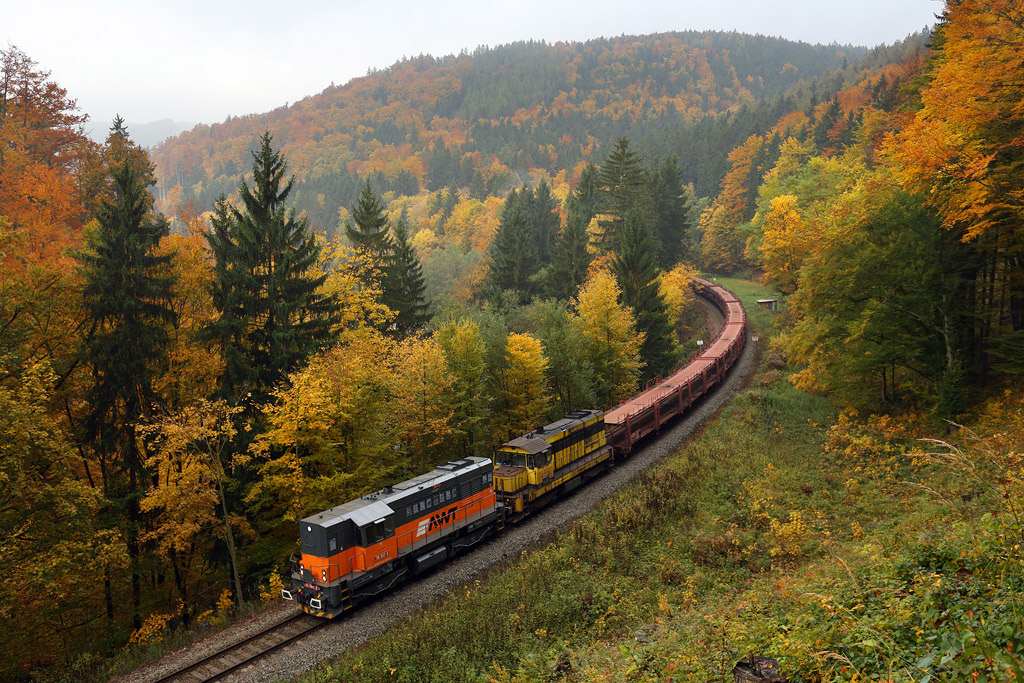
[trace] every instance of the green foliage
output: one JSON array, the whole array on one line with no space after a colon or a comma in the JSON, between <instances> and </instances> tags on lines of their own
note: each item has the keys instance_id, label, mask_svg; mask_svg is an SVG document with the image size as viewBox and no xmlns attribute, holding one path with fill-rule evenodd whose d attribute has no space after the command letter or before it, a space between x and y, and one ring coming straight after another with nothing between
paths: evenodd
<instances>
[{"instance_id":1,"label":"green foliage","mask_svg":"<svg viewBox=\"0 0 1024 683\"><path fill-rule=\"evenodd\" d=\"M367 181L352 211L353 220L345 224L345 233L354 248L367 255L379 273L386 273L394 246L388 231L388 220L384 213L384 206Z\"/></svg>"},{"instance_id":2,"label":"green foliage","mask_svg":"<svg viewBox=\"0 0 1024 683\"><path fill-rule=\"evenodd\" d=\"M660 245L659 264L662 269L668 270L681 261L690 262L693 257L691 240L694 226L690 222L690 200L689 191L683 186L681 172L677 157L671 156L659 167L652 169L651 178L651 195L653 200L655 219L655 227L654 231Z\"/></svg>"},{"instance_id":3,"label":"green foliage","mask_svg":"<svg viewBox=\"0 0 1024 683\"><path fill-rule=\"evenodd\" d=\"M610 251L618 247L621 232L628 213L634 208L646 206L650 199L647 176L647 172L640 158L629 146L629 140L624 137L618 139L601 167L599 177L600 214L599 223L601 231L597 246L606 251Z\"/></svg>"},{"instance_id":4,"label":"green foliage","mask_svg":"<svg viewBox=\"0 0 1024 683\"><path fill-rule=\"evenodd\" d=\"M426 301L426 283L421 265L409 241L406 220L404 214L394 226L393 250L384 293L384 304L395 313L394 327L399 336L405 336L421 328L430 320L429 305Z\"/></svg>"},{"instance_id":5,"label":"green foliage","mask_svg":"<svg viewBox=\"0 0 1024 683\"><path fill-rule=\"evenodd\" d=\"M504 292L514 292L520 303L527 301L533 289L533 277L539 269L537 246L533 229L533 192L530 187L520 192L513 190L506 199L501 213L498 231L488 251L490 262L487 284L493 298Z\"/></svg>"},{"instance_id":6,"label":"green foliage","mask_svg":"<svg viewBox=\"0 0 1024 683\"><path fill-rule=\"evenodd\" d=\"M282 185L287 167L282 156L272 149L270 133L263 133L258 151L253 153L253 188L242 182L238 188L244 211L233 206L223 197L218 201L207 238L215 260L214 305L221 314L210 330L221 346L225 365L221 390L225 398L255 406L266 401L272 388L305 361L309 354L330 342L333 320L338 308L334 299L317 292L327 276L312 273L321 253L306 218L300 218L285 204L295 184L294 177Z\"/></svg>"},{"instance_id":7,"label":"green foliage","mask_svg":"<svg viewBox=\"0 0 1024 683\"><path fill-rule=\"evenodd\" d=\"M613 263L615 273L622 291L622 301L634 311L637 329L645 334L640 354L644 364L643 377L647 379L667 374L677 363L678 353L672 325L668 318L668 309L657 282L657 242L651 232L648 217L637 208L633 208L626 215L619 237L619 242Z\"/></svg>"},{"instance_id":8,"label":"green foliage","mask_svg":"<svg viewBox=\"0 0 1024 683\"><path fill-rule=\"evenodd\" d=\"M587 274L592 257L588 250L589 235L587 229L592 215L586 205L588 200L582 190L578 189L566 202L568 214L565 227L558 235L551 266L546 272L546 293L553 297L567 301L575 297Z\"/></svg>"}]
</instances>

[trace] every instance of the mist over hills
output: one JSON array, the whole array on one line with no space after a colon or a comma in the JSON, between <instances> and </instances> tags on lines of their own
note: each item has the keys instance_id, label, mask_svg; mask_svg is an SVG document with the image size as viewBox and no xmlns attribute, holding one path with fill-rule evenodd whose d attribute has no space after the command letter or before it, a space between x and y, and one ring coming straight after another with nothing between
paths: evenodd
<instances>
[{"instance_id":1,"label":"mist over hills","mask_svg":"<svg viewBox=\"0 0 1024 683\"><path fill-rule=\"evenodd\" d=\"M167 118L145 123L139 123L130 120L125 122L133 140L143 147L154 147L171 137L194 127L197 123L176 120ZM100 144L106 140L111 122L92 119L87 125L89 129L89 137Z\"/></svg>"},{"instance_id":2,"label":"mist over hills","mask_svg":"<svg viewBox=\"0 0 1024 683\"><path fill-rule=\"evenodd\" d=\"M725 172L725 154L742 139L797 107L810 106L842 85L842 71L867 57L885 61L889 48L809 44L756 35L716 32L678 32L599 39L578 43L521 42L438 58L420 55L266 113L230 118L223 123L200 125L159 145L152 154L158 168L160 205L165 211L190 200L208 208L221 193L231 195L250 163L249 153L260 133L269 129L299 179L294 196L296 205L328 232L336 228L339 207L349 206L367 177L378 191L406 195L447 187L468 188L478 196L501 196L535 170L572 177L585 162L599 162L614 139L627 135L645 158L679 155L684 178L701 196L712 193ZM830 71L837 82L820 81Z\"/></svg>"}]
</instances>

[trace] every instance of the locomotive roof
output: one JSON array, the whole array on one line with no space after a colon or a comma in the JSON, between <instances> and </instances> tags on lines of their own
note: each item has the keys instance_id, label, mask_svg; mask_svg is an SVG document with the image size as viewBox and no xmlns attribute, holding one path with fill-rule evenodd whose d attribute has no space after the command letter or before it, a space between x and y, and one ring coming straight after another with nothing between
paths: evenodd
<instances>
[{"instance_id":1,"label":"locomotive roof","mask_svg":"<svg viewBox=\"0 0 1024 683\"><path fill-rule=\"evenodd\" d=\"M394 512L389 502L401 500L418 491L433 488L450 481L455 481L463 472L483 463L491 464L489 458L469 457L449 461L428 472L386 488L302 519L302 523L311 523L327 528L350 520L360 527L376 521Z\"/></svg>"},{"instance_id":2,"label":"locomotive roof","mask_svg":"<svg viewBox=\"0 0 1024 683\"><path fill-rule=\"evenodd\" d=\"M602 413L597 410L582 410L569 413L564 418L504 443L500 448L516 448L531 454L543 452L550 444L548 440L590 420Z\"/></svg>"},{"instance_id":3,"label":"locomotive roof","mask_svg":"<svg viewBox=\"0 0 1024 683\"><path fill-rule=\"evenodd\" d=\"M514 448L522 450L530 454L534 454L542 452L550 448L550 444L545 439L526 435L527 436L518 437L502 445L501 448Z\"/></svg>"}]
</instances>

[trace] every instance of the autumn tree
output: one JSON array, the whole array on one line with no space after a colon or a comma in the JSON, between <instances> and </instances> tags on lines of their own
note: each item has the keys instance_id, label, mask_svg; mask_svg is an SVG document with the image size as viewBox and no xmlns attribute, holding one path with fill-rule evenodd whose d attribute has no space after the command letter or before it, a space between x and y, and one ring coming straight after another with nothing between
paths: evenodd
<instances>
[{"instance_id":1,"label":"autumn tree","mask_svg":"<svg viewBox=\"0 0 1024 683\"><path fill-rule=\"evenodd\" d=\"M455 380L448 368L440 345L435 337L410 337L398 346L393 387L393 412L399 436L406 446L416 469L427 469L446 458L441 448L451 436L451 421L454 411L450 400Z\"/></svg>"},{"instance_id":2,"label":"autumn tree","mask_svg":"<svg viewBox=\"0 0 1024 683\"><path fill-rule=\"evenodd\" d=\"M692 279L698 275L696 269L685 264L681 264L660 276L659 280L659 290L666 303L668 317L670 322L677 334L677 339L685 339L697 325L703 314L703 310L691 285Z\"/></svg>"},{"instance_id":3,"label":"autumn tree","mask_svg":"<svg viewBox=\"0 0 1024 683\"><path fill-rule=\"evenodd\" d=\"M1024 204L1024 85L1019 76L1024 66L1024 7L1012 0L963 0L948 3L935 32L926 83L920 93L920 107L911 121L886 144L888 156L894 160L901 182L910 190L921 194L941 215L946 228L970 243L978 258L968 277L972 282L976 309L965 330L972 376L984 382L991 353L997 355L1009 370L1024 368Z\"/></svg>"},{"instance_id":4,"label":"autumn tree","mask_svg":"<svg viewBox=\"0 0 1024 683\"><path fill-rule=\"evenodd\" d=\"M105 570L121 571L127 563L122 542L98 523L102 502L100 492L80 479L75 472L79 459L70 437L51 416L49 404L55 376L44 363L29 367L14 387L0 386L0 538L0 558L6 570L0 576L0 634L9 650L0 667L0 678L22 681L31 665L49 664L65 671L76 640L85 637L96 643L94 620L103 610L96 600ZM36 641L39 633L47 633L49 646L41 650Z\"/></svg>"},{"instance_id":5,"label":"autumn tree","mask_svg":"<svg viewBox=\"0 0 1024 683\"><path fill-rule=\"evenodd\" d=\"M513 333L508 336L506 347L506 363L500 386L499 411L495 417L494 438L498 443L532 430L547 410L550 398L545 375L547 363L540 340L528 334Z\"/></svg>"},{"instance_id":6,"label":"autumn tree","mask_svg":"<svg viewBox=\"0 0 1024 683\"><path fill-rule=\"evenodd\" d=\"M225 366L220 390L225 398L235 401L245 399L252 406L266 401L270 389L295 369L315 350L331 342L331 331L338 307L335 299L318 291L327 274L311 275L321 253L306 218L300 218L285 204L295 184L294 176L283 184L286 170L285 160L271 146L270 132L261 135L259 149L253 153L253 188L242 182L239 187L242 210L230 204L223 196L218 200L207 238L215 260L214 303L221 316L210 329L220 345Z\"/></svg>"},{"instance_id":7,"label":"autumn tree","mask_svg":"<svg viewBox=\"0 0 1024 683\"><path fill-rule=\"evenodd\" d=\"M395 442L387 400L393 375L395 342L369 326L342 332L337 345L312 357L308 365L290 376L288 382L275 389L273 402L264 406L265 431L257 436L248 453L257 469L256 480L245 496L251 522L270 538L289 538L294 535L294 522L310 512L324 509L356 496L362 491L398 480L409 471L396 457L392 447Z\"/></svg>"},{"instance_id":8,"label":"autumn tree","mask_svg":"<svg viewBox=\"0 0 1024 683\"><path fill-rule=\"evenodd\" d=\"M31 262L54 259L60 255L61 250L76 243L80 236L86 213L83 205L84 191L91 192L96 189L82 171L89 169L100 170L94 144L84 134L82 126L87 119L65 89L51 79L49 72L39 68L37 63L17 47L0 48L0 214L6 215L23 239L26 254L31 256ZM13 262L7 261L4 268L17 266Z\"/></svg>"},{"instance_id":9,"label":"autumn tree","mask_svg":"<svg viewBox=\"0 0 1024 683\"><path fill-rule=\"evenodd\" d=\"M581 289L575 304L576 314L571 317L571 326L579 338L583 340L585 357L594 374L595 390L599 407L610 407L619 401L635 393L642 365L640 350L646 334L635 329L633 316L630 310L619 303L621 291L613 276L605 270L598 270L589 276Z\"/></svg>"},{"instance_id":10,"label":"autumn tree","mask_svg":"<svg viewBox=\"0 0 1024 683\"><path fill-rule=\"evenodd\" d=\"M797 203L797 198L792 195L782 195L772 200L764 221L763 236L761 242L761 249L766 281L786 293L793 293L796 289L799 277L799 270L803 263L813 251L814 234L801 216Z\"/></svg>"},{"instance_id":11,"label":"autumn tree","mask_svg":"<svg viewBox=\"0 0 1024 683\"><path fill-rule=\"evenodd\" d=\"M908 389L923 378L941 416L953 419L963 404L962 324L964 274L972 265L964 256L965 245L943 230L936 214L922 205L919 198L885 184L874 183L866 215L822 242L800 271L800 282L792 303L800 319L794 330L783 339L785 347L795 362L808 364L794 378L799 387L827 389L843 400L862 406L897 399L901 386Z\"/></svg>"},{"instance_id":12,"label":"autumn tree","mask_svg":"<svg viewBox=\"0 0 1024 683\"><path fill-rule=\"evenodd\" d=\"M464 319L442 327L438 332L438 342L444 355L448 371L452 377L451 393L448 399L452 409L450 424L451 434L450 439L455 452L459 457L484 455L487 451L486 422L490 408L490 396L487 390L487 380L483 341L480 335L479 324Z\"/></svg>"},{"instance_id":13,"label":"autumn tree","mask_svg":"<svg viewBox=\"0 0 1024 683\"><path fill-rule=\"evenodd\" d=\"M228 471L224 468L225 452L235 437L235 416L242 408L229 406L226 402L201 399L174 411L158 416L140 430L151 445L151 453L146 464L154 476L154 484L140 503L142 511L154 515L153 526L144 539L154 543L161 558L168 567L180 600L180 615L185 623L189 623L199 596L195 594L200 584L206 582L205 571L211 549L211 533L221 535L227 547L235 601L242 605L243 595L231 517L226 490Z\"/></svg>"},{"instance_id":14,"label":"autumn tree","mask_svg":"<svg viewBox=\"0 0 1024 683\"><path fill-rule=\"evenodd\" d=\"M87 251L81 256L85 282L83 297L94 331L86 342L94 381L89 398L90 411L86 420L86 440L94 446L106 475L105 494L125 516L118 522L126 537L131 561L131 603L135 628L141 626L140 520L139 500L150 479L136 425L152 415L158 398L153 387L154 366L165 356L168 339L166 326L175 317L168 305L174 281L163 274L170 257L155 254L160 239L169 233L168 222L152 211L152 198L146 188L153 183L152 169L144 152L130 142L121 118L116 118L108 138L106 153L109 178L108 199L104 199L97 210L97 228L89 237Z\"/></svg>"}]
</instances>

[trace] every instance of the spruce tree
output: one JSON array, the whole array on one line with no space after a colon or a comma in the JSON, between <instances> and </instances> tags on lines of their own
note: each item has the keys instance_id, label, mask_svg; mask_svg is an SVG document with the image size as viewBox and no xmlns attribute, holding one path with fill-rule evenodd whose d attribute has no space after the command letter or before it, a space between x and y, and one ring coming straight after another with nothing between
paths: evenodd
<instances>
[{"instance_id":1,"label":"spruce tree","mask_svg":"<svg viewBox=\"0 0 1024 683\"><path fill-rule=\"evenodd\" d=\"M92 329L85 345L94 380L88 396L89 411L85 421L85 439L93 444L103 464L104 492L121 518L114 520L126 539L130 564L133 626L141 626L140 524L142 515L139 504L149 479L135 426L153 413L158 399L153 387L154 368L165 354L169 339L167 327L176 317L169 307L174 281L166 275L171 255L156 256L155 250L161 238L169 235L169 223L152 210L152 197L146 188L154 183L153 171L145 152L131 142L119 116L114 122L104 153L108 187L95 212L98 228L88 236L87 250L81 257L84 278L83 301Z\"/></svg>"},{"instance_id":2,"label":"spruce tree","mask_svg":"<svg viewBox=\"0 0 1024 683\"><path fill-rule=\"evenodd\" d=\"M547 270L546 293L555 298L565 300L574 298L585 279L591 260L591 255L587 249L589 238L587 231L588 223L585 206L578 193L573 193L567 202L568 215L565 227L559 235L555 247L551 267Z\"/></svg>"},{"instance_id":3,"label":"spruce tree","mask_svg":"<svg viewBox=\"0 0 1024 683\"><path fill-rule=\"evenodd\" d=\"M600 213L605 217L599 221L602 231L598 246L607 251L614 250L627 212L648 196L646 172L639 156L629 148L629 139L620 138L600 169L599 178L599 191L601 199Z\"/></svg>"},{"instance_id":4,"label":"spruce tree","mask_svg":"<svg viewBox=\"0 0 1024 683\"><path fill-rule=\"evenodd\" d=\"M423 327L430 320L429 305L426 301L426 286L421 265L408 238L406 214L404 210L394 228L393 253L388 275L389 288L386 292L385 304L396 314L393 324L395 330L399 335L404 336Z\"/></svg>"},{"instance_id":5,"label":"spruce tree","mask_svg":"<svg viewBox=\"0 0 1024 683\"><path fill-rule=\"evenodd\" d=\"M641 357L644 362L643 377L647 379L658 376L665 376L676 365L677 351L666 303L659 289L657 263L657 244L651 230L649 217L640 208L632 208L625 216L613 265L614 272L622 290L622 299L634 312L637 330L646 333L641 350Z\"/></svg>"},{"instance_id":6,"label":"spruce tree","mask_svg":"<svg viewBox=\"0 0 1024 683\"><path fill-rule=\"evenodd\" d=\"M392 254L393 247L388 230L388 220L384 213L384 207L372 189L368 179L352 210L352 221L347 221L345 227L346 235L356 250L368 256L379 273L381 278L385 277Z\"/></svg>"},{"instance_id":7,"label":"spruce tree","mask_svg":"<svg viewBox=\"0 0 1024 683\"><path fill-rule=\"evenodd\" d=\"M551 192L550 187L543 178L539 183L533 198L533 227L537 248L538 259L541 266L551 264L560 227L560 217L558 213L558 204Z\"/></svg>"},{"instance_id":8,"label":"spruce tree","mask_svg":"<svg viewBox=\"0 0 1024 683\"><path fill-rule=\"evenodd\" d=\"M589 226L590 222L600 211L601 201L599 169L593 164L588 162L581 173L574 195L578 204L578 208L585 225Z\"/></svg>"},{"instance_id":9,"label":"spruce tree","mask_svg":"<svg viewBox=\"0 0 1024 683\"><path fill-rule=\"evenodd\" d=\"M508 196L502 208L497 232L488 251L491 263L487 282L492 300L498 297L505 291L513 291L521 302L529 299L533 283L532 279L538 268L535 245L527 216L518 193L513 189Z\"/></svg>"},{"instance_id":10,"label":"spruce tree","mask_svg":"<svg viewBox=\"0 0 1024 683\"><path fill-rule=\"evenodd\" d=\"M221 392L229 401L250 397L245 401L251 408L268 400L270 389L300 366L312 352L332 341L332 327L339 307L335 300L317 292L327 276L311 273L321 254L306 218L298 218L294 208L288 209L285 203L295 184L294 176L283 186L287 163L271 146L272 138L268 131L261 136L259 149L253 153L253 188L242 181L239 188L244 210L234 207L222 196L217 202L210 232L206 236L215 260L213 300L221 315L210 331L221 344L225 364Z\"/></svg>"},{"instance_id":11,"label":"spruce tree","mask_svg":"<svg viewBox=\"0 0 1024 683\"><path fill-rule=\"evenodd\" d=\"M678 160L673 154L652 176L652 192L655 215L655 234L660 244L660 267L667 271L681 261L690 259L690 235L692 228L689 218L689 208L688 193L682 182Z\"/></svg>"}]
</instances>

